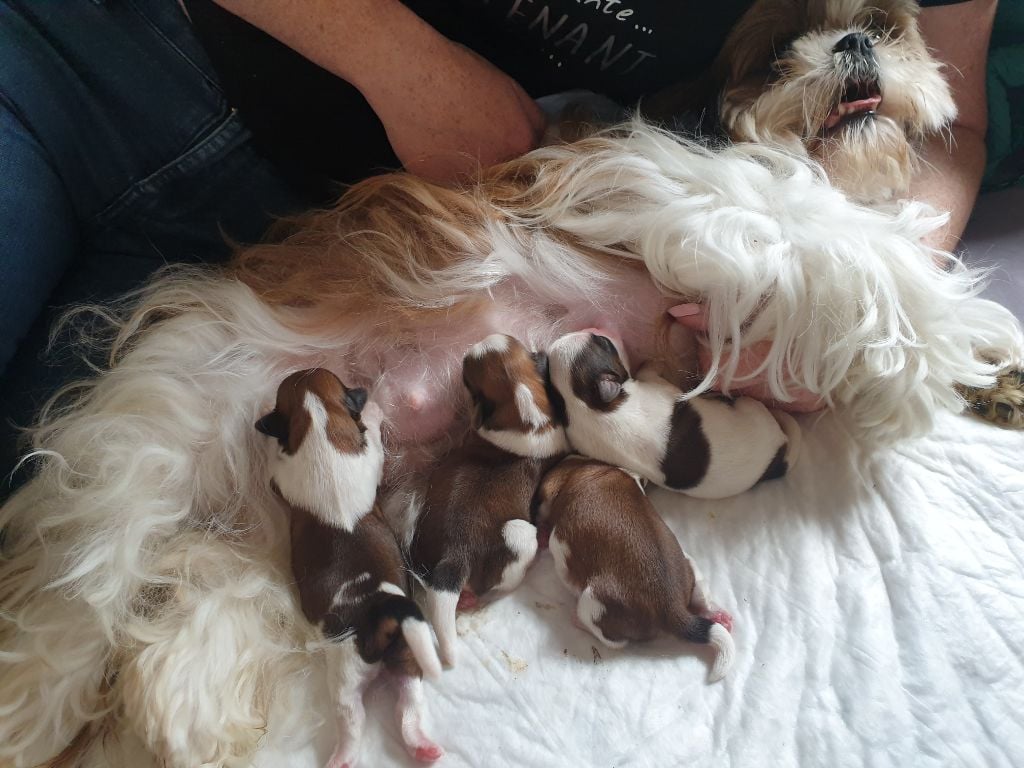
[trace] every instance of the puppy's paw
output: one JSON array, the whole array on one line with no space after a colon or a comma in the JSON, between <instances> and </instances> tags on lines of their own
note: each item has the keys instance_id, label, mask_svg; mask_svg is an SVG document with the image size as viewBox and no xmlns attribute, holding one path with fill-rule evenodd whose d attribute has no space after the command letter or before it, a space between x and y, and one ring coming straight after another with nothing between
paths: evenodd
<instances>
[{"instance_id":1,"label":"puppy's paw","mask_svg":"<svg viewBox=\"0 0 1024 768\"><path fill-rule=\"evenodd\" d=\"M473 591L465 587L460 594L456 606L456 610L459 611L472 610L478 607L479 603L479 598Z\"/></svg>"},{"instance_id":2,"label":"puppy's paw","mask_svg":"<svg viewBox=\"0 0 1024 768\"><path fill-rule=\"evenodd\" d=\"M338 749L331 757L324 768L356 768L357 762L357 756L348 750L342 750Z\"/></svg>"},{"instance_id":3,"label":"puppy's paw","mask_svg":"<svg viewBox=\"0 0 1024 768\"><path fill-rule=\"evenodd\" d=\"M420 763L432 763L440 759L444 754L443 748L429 741L424 741L415 745L409 745L409 751L411 756Z\"/></svg>"}]
</instances>

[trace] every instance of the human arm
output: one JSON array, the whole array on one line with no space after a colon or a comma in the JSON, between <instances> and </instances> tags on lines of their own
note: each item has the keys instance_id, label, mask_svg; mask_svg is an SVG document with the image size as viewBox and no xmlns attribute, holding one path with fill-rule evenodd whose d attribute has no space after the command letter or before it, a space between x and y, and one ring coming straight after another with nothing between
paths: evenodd
<instances>
[{"instance_id":1,"label":"human arm","mask_svg":"<svg viewBox=\"0 0 1024 768\"><path fill-rule=\"evenodd\" d=\"M445 38L397 0L221 0L217 3L358 88L383 123L393 149L408 171L445 182L476 169L522 154L535 146L544 130L544 117L536 105L515 81L469 50Z\"/></svg>"},{"instance_id":2,"label":"human arm","mask_svg":"<svg viewBox=\"0 0 1024 768\"><path fill-rule=\"evenodd\" d=\"M971 0L965 3L925 8L920 14L920 26L923 37L935 56L946 65L946 73L958 111L949 135L933 135L924 147L922 164L911 185L911 198L925 200L939 210L950 212L950 223L930 236L930 244L949 251L956 248L975 203L986 161L985 138L987 127L987 107L985 87L987 52L998 0Z\"/></svg>"}]
</instances>

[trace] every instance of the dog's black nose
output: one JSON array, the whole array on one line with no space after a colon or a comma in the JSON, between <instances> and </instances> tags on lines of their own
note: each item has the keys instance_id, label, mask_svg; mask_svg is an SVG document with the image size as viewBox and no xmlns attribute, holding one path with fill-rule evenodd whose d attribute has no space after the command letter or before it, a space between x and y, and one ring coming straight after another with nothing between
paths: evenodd
<instances>
[{"instance_id":1,"label":"dog's black nose","mask_svg":"<svg viewBox=\"0 0 1024 768\"><path fill-rule=\"evenodd\" d=\"M873 43L871 39L867 34L860 32L855 32L846 35L837 42L833 49L834 53L850 52L862 55L866 55L870 54L873 47Z\"/></svg>"}]
</instances>

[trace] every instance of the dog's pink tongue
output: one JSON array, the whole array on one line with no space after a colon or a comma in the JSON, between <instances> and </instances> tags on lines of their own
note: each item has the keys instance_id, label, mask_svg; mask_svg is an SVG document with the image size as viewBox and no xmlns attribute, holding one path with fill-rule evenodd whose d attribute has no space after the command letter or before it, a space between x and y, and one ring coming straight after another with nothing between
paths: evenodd
<instances>
[{"instance_id":1,"label":"dog's pink tongue","mask_svg":"<svg viewBox=\"0 0 1024 768\"><path fill-rule=\"evenodd\" d=\"M824 123L824 129L829 130L836 126L846 117L852 114L875 111L880 106L882 99L878 94L867 98L854 100L855 101L842 102L829 114Z\"/></svg>"}]
</instances>

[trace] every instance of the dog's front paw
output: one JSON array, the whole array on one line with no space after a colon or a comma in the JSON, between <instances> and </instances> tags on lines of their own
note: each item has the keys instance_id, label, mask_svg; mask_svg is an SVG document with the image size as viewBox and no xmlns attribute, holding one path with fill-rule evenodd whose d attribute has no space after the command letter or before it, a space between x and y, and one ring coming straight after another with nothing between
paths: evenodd
<instances>
[{"instance_id":1,"label":"dog's front paw","mask_svg":"<svg viewBox=\"0 0 1024 768\"><path fill-rule=\"evenodd\" d=\"M993 387L984 389L970 388L963 388L961 392L971 413L985 420L1004 427L1014 429L1024 429L1024 369L1018 366L1013 366L998 374L996 382Z\"/></svg>"}]
</instances>

